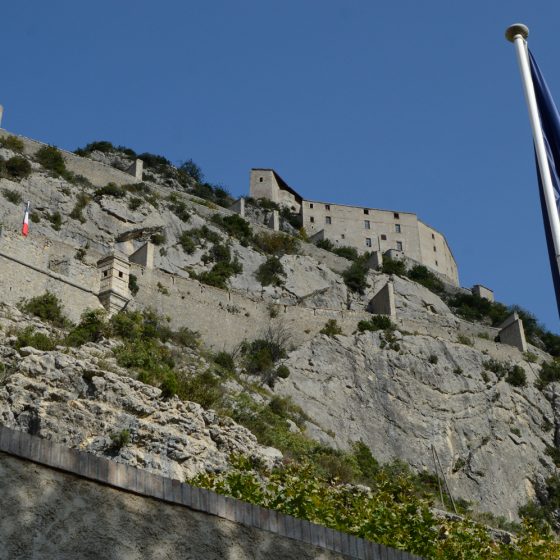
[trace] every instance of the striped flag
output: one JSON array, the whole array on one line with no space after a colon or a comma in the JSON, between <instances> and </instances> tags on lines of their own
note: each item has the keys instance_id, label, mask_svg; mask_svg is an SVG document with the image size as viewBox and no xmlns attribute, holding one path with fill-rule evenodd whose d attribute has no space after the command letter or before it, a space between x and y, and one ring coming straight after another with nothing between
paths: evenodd
<instances>
[{"instance_id":1,"label":"striped flag","mask_svg":"<svg viewBox=\"0 0 560 560\"><path fill-rule=\"evenodd\" d=\"M22 235L26 237L28 235L29 231L29 217L30 203L28 200L26 207L24 215L23 223L22 228Z\"/></svg>"},{"instance_id":2,"label":"striped flag","mask_svg":"<svg viewBox=\"0 0 560 560\"><path fill-rule=\"evenodd\" d=\"M560 117L549 89L532 53L528 51L533 86L537 103L541 126L555 199L555 207L551 210L559 214L560 206ZM559 313L560 315L560 273L557 252L558 248L555 247L550 218L546 206L543 182L537 165L537 172L540 198L551 269Z\"/></svg>"}]
</instances>

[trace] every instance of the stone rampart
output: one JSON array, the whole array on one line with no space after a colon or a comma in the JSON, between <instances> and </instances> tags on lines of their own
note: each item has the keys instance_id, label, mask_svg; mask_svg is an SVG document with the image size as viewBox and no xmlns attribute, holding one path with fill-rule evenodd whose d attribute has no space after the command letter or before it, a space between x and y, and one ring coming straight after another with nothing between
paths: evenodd
<instances>
[{"instance_id":1,"label":"stone rampart","mask_svg":"<svg viewBox=\"0 0 560 560\"><path fill-rule=\"evenodd\" d=\"M73 449L0 425L0 487L3 499L2 512L5 516L0 526L0 559L39 557L32 553L54 553L53 546L74 550L74 555L57 550L57 558L81 557L87 549L89 558L93 549L98 558L138 558L141 551L153 545L154 521L159 517L181 517L183 531L180 537L168 525L164 525L165 535L156 535L159 551L171 540L177 540L176 548L169 551L167 557L193 557L210 560L227 557L233 560L274 558L287 560L291 558L332 560L347 558L363 560L420 560L417 556L238 500L230 498L137 468ZM94 482L143 497L135 509L140 513L132 524L126 496L108 488L91 487ZM216 543L221 542L219 529L227 530L227 522L244 528L244 534L230 535L229 544L223 543L224 551L216 551ZM107 504L120 503L112 523L108 518ZM50 505L45 513L38 505L49 496L57 502L57 506ZM31 486L41 486L32 492L33 500L21 500ZM25 461L14 462L13 456L38 464L30 472ZM113 534L116 520L117 532L115 543L106 537ZM131 539L128 531L122 531L123 526L129 526L135 537ZM231 555L237 547L245 547L247 551ZM80 534L78 539L67 538L70 532ZM264 540L271 546L259 553ZM65 487L71 487L73 492L65 492ZM63 472L46 471L45 467ZM65 493L65 500L57 499ZM84 521L83 514L91 518ZM124 540L127 546L120 548Z\"/></svg>"},{"instance_id":2,"label":"stone rampart","mask_svg":"<svg viewBox=\"0 0 560 560\"><path fill-rule=\"evenodd\" d=\"M67 169L86 178L94 185L99 187L104 186L109 182L113 182L117 184L130 184L138 182L136 177L123 171L117 169L103 163L79 156L71 152L60 149L65 161ZM13 135L20 139L24 145L24 153L28 155L32 155L48 144L19 135L13 134L5 130L0 129L0 137Z\"/></svg>"}]
</instances>

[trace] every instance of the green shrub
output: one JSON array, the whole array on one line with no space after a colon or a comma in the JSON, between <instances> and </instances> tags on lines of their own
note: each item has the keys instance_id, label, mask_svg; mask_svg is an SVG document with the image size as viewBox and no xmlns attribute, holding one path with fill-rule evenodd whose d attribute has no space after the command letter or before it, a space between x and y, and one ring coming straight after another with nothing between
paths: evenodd
<instances>
[{"instance_id":1,"label":"green shrub","mask_svg":"<svg viewBox=\"0 0 560 560\"><path fill-rule=\"evenodd\" d=\"M529 363L537 363L538 359L538 355L530 351L527 351L523 353L525 360Z\"/></svg>"},{"instance_id":2,"label":"green shrub","mask_svg":"<svg viewBox=\"0 0 560 560\"><path fill-rule=\"evenodd\" d=\"M431 291L437 294L443 293L445 289L442 281L426 267L422 265L417 265L408 270L407 276L412 280L422 285Z\"/></svg>"},{"instance_id":3,"label":"green shrub","mask_svg":"<svg viewBox=\"0 0 560 560\"><path fill-rule=\"evenodd\" d=\"M337 246L328 239L323 239L316 242L317 247L324 249L346 259L353 261L357 260L359 257L358 251L354 247L346 246Z\"/></svg>"},{"instance_id":4,"label":"green shrub","mask_svg":"<svg viewBox=\"0 0 560 560\"><path fill-rule=\"evenodd\" d=\"M38 150L35 155L35 159L46 169L59 175L63 175L67 171L62 153L54 146L44 146Z\"/></svg>"},{"instance_id":5,"label":"green shrub","mask_svg":"<svg viewBox=\"0 0 560 560\"><path fill-rule=\"evenodd\" d=\"M223 368L228 371L235 371L235 364L234 359L231 353L224 351L222 351L217 353L214 357L214 362Z\"/></svg>"},{"instance_id":6,"label":"green shrub","mask_svg":"<svg viewBox=\"0 0 560 560\"><path fill-rule=\"evenodd\" d=\"M536 385L541 390L545 388L549 383L556 382L560 381L560 361L554 360L550 362L544 362L541 367Z\"/></svg>"},{"instance_id":7,"label":"green shrub","mask_svg":"<svg viewBox=\"0 0 560 560\"><path fill-rule=\"evenodd\" d=\"M47 215L48 220L51 224L51 226L55 231L59 231L61 229L62 223L62 216L59 211L57 211L52 214Z\"/></svg>"},{"instance_id":8,"label":"green shrub","mask_svg":"<svg viewBox=\"0 0 560 560\"><path fill-rule=\"evenodd\" d=\"M5 188L3 189L2 190L2 194L5 199L12 203L17 205L22 204L23 200L22 196L21 195L18 191Z\"/></svg>"},{"instance_id":9,"label":"green shrub","mask_svg":"<svg viewBox=\"0 0 560 560\"><path fill-rule=\"evenodd\" d=\"M85 193L79 193L76 200L76 204L70 214L69 213L70 218L78 220L82 223L85 223L86 219L84 217L82 212L92 199Z\"/></svg>"},{"instance_id":10,"label":"green shrub","mask_svg":"<svg viewBox=\"0 0 560 560\"><path fill-rule=\"evenodd\" d=\"M144 202L142 198L136 197L131 197L128 203L128 206L129 210L134 211L138 210L142 205Z\"/></svg>"},{"instance_id":11,"label":"green shrub","mask_svg":"<svg viewBox=\"0 0 560 560\"><path fill-rule=\"evenodd\" d=\"M65 339L65 345L77 347L89 342L99 342L101 339L110 335L110 330L106 320L106 315L104 310L86 310L81 317L80 323L71 329Z\"/></svg>"},{"instance_id":12,"label":"green shrub","mask_svg":"<svg viewBox=\"0 0 560 560\"><path fill-rule=\"evenodd\" d=\"M179 219L180 219L184 222L188 222L190 218L190 214L187 210L187 207L184 201L178 201L168 207Z\"/></svg>"},{"instance_id":13,"label":"green shrub","mask_svg":"<svg viewBox=\"0 0 560 560\"><path fill-rule=\"evenodd\" d=\"M34 223L38 223L42 220L41 219L40 215L34 212L31 212L30 215L30 220Z\"/></svg>"},{"instance_id":14,"label":"green shrub","mask_svg":"<svg viewBox=\"0 0 560 560\"><path fill-rule=\"evenodd\" d=\"M17 179L21 179L25 178L29 176L32 170L31 166L28 160L23 157L19 156L15 156L5 161L5 167L8 174L11 178Z\"/></svg>"},{"instance_id":15,"label":"green shrub","mask_svg":"<svg viewBox=\"0 0 560 560\"><path fill-rule=\"evenodd\" d=\"M99 188L95 191L95 197L98 198L105 196L109 196L117 198L122 198L126 197L126 191L121 187L112 182L111 182L103 187Z\"/></svg>"},{"instance_id":16,"label":"green shrub","mask_svg":"<svg viewBox=\"0 0 560 560\"><path fill-rule=\"evenodd\" d=\"M204 180L204 175L201 168L191 159L185 161L179 166L179 170L184 172L190 176L195 182L200 183Z\"/></svg>"},{"instance_id":17,"label":"green shrub","mask_svg":"<svg viewBox=\"0 0 560 560\"><path fill-rule=\"evenodd\" d=\"M179 243L184 251L188 254L193 254L196 250L197 246L191 235L190 231L183 231L179 238Z\"/></svg>"},{"instance_id":18,"label":"green shrub","mask_svg":"<svg viewBox=\"0 0 560 560\"><path fill-rule=\"evenodd\" d=\"M288 254L295 254L298 252L300 243L298 239L292 236L280 233L274 233L270 234L262 232L254 236L253 243L256 248L267 254L279 257Z\"/></svg>"},{"instance_id":19,"label":"green shrub","mask_svg":"<svg viewBox=\"0 0 560 560\"><path fill-rule=\"evenodd\" d=\"M358 325L358 329L360 332L369 331L379 331L377 330L391 331L396 329L396 327L389 317L384 315L374 315L368 320L363 320L359 321Z\"/></svg>"},{"instance_id":20,"label":"green shrub","mask_svg":"<svg viewBox=\"0 0 560 560\"><path fill-rule=\"evenodd\" d=\"M473 346L473 340L467 336L463 334L459 334L457 337L457 342L468 346Z\"/></svg>"},{"instance_id":21,"label":"green shrub","mask_svg":"<svg viewBox=\"0 0 560 560\"><path fill-rule=\"evenodd\" d=\"M57 327L65 327L70 323L64 314L62 303L56 295L48 291L43 294L23 301L20 304L21 310L48 322Z\"/></svg>"},{"instance_id":22,"label":"green shrub","mask_svg":"<svg viewBox=\"0 0 560 560\"><path fill-rule=\"evenodd\" d=\"M17 350L29 346L42 351L53 351L61 342L58 338L49 336L43 333L35 331L34 327L30 326L17 333L17 338L15 343L15 347Z\"/></svg>"},{"instance_id":23,"label":"green shrub","mask_svg":"<svg viewBox=\"0 0 560 560\"><path fill-rule=\"evenodd\" d=\"M272 256L267 258L267 260L258 267L254 274L255 278L260 282L262 286L282 286L284 283L284 279L286 275L282 264L278 257Z\"/></svg>"},{"instance_id":24,"label":"green shrub","mask_svg":"<svg viewBox=\"0 0 560 560\"><path fill-rule=\"evenodd\" d=\"M178 331L174 332L171 337L174 342L179 345L188 348L197 348L200 344L200 334L196 331L191 330L187 327L181 327Z\"/></svg>"},{"instance_id":25,"label":"green shrub","mask_svg":"<svg viewBox=\"0 0 560 560\"><path fill-rule=\"evenodd\" d=\"M225 216L218 214L214 214L212 217L212 222L219 226L231 236L239 240L241 244L247 246L251 241L253 237L252 229L250 225L247 221L236 214Z\"/></svg>"},{"instance_id":26,"label":"green shrub","mask_svg":"<svg viewBox=\"0 0 560 560\"><path fill-rule=\"evenodd\" d=\"M206 408L211 408L215 407L221 402L223 395L223 391L221 387L222 382L220 378L214 375L210 370L182 379L179 385L178 396L183 399L195 402Z\"/></svg>"},{"instance_id":27,"label":"green shrub","mask_svg":"<svg viewBox=\"0 0 560 560\"><path fill-rule=\"evenodd\" d=\"M129 290L134 297L137 294L139 290L139 286L137 282L137 276L133 274L129 274L128 286Z\"/></svg>"},{"instance_id":28,"label":"green shrub","mask_svg":"<svg viewBox=\"0 0 560 560\"><path fill-rule=\"evenodd\" d=\"M329 319L323 328L320 333L331 337L342 334L342 330L335 319Z\"/></svg>"},{"instance_id":29,"label":"green shrub","mask_svg":"<svg viewBox=\"0 0 560 560\"><path fill-rule=\"evenodd\" d=\"M527 383L527 379L526 374L524 370L521 366L515 365L508 372L505 379L510 385L517 387L525 387Z\"/></svg>"},{"instance_id":30,"label":"green shrub","mask_svg":"<svg viewBox=\"0 0 560 560\"><path fill-rule=\"evenodd\" d=\"M204 272L196 276L199 281L205 284L223 289L227 289L227 282L230 277L242 273L242 266L236 258L234 261L226 262L217 262L210 271Z\"/></svg>"},{"instance_id":31,"label":"green shrub","mask_svg":"<svg viewBox=\"0 0 560 560\"><path fill-rule=\"evenodd\" d=\"M276 368L276 377L278 378L285 379L289 377L290 373L290 369L286 365L282 364Z\"/></svg>"},{"instance_id":32,"label":"green shrub","mask_svg":"<svg viewBox=\"0 0 560 560\"><path fill-rule=\"evenodd\" d=\"M24 144L22 140L15 136L10 135L0 138L0 147L19 153L23 153L24 149Z\"/></svg>"},{"instance_id":33,"label":"green shrub","mask_svg":"<svg viewBox=\"0 0 560 560\"><path fill-rule=\"evenodd\" d=\"M175 372L168 372L165 376L160 386L162 393L162 398L168 399L175 395L179 392L179 382L177 376Z\"/></svg>"},{"instance_id":34,"label":"green shrub","mask_svg":"<svg viewBox=\"0 0 560 560\"><path fill-rule=\"evenodd\" d=\"M428 361L429 363L434 365L438 363L438 356L434 354L430 354L429 358L428 356Z\"/></svg>"},{"instance_id":35,"label":"green shrub","mask_svg":"<svg viewBox=\"0 0 560 560\"><path fill-rule=\"evenodd\" d=\"M394 274L402 277L406 276L407 271L405 262L402 260L392 258L388 256L383 256L383 260L381 270L384 273L390 275Z\"/></svg>"},{"instance_id":36,"label":"green shrub","mask_svg":"<svg viewBox=\"0 0 560 560\"><path fill-rule=\"evenodd\" d=\"M483 363L484 369L491 371L496 374L499 379L505 376L509 372L509 367L506 363L500 362L494 359L490 359Z\"/></svg>"},{"instance_id":37,"label":"green shrub","mask_svg":"<svg viewBox=\"0 0 560 560\"><path fill-rule=\"evenodd\" d=\"M365 293L365 289L368 287L367 278L368 269L363 259L359 259L355 261L342 273L343 279L346 285L351 291L356 292L362 295Z\"/></svg>"},{"instance_id":38,"label":"green shrub","mask_svg":"<svg viewBox=\"0 0 560 560\"><path fill-rule=\"evenodd\" d=\"M136 152L128 147L122 146L114 146L111 142L107 141L95 141L88 144L83 148L79 148L74 151L75 154L82 156L86 156L90 155L94 151L99 151L103 153L120 152L130 157L136 158Z\"/></svg>"},{"instance_id":39,"label":"green shrub","mask_svg":"<svg viewBox=\"0 0 560 560\"><path fill-rule=\"evenodd\" d=\"M166 243L167 239L165 232L157 232L153 234L152 234L150 238L150 240L154 245L158 246L162 245Z\"/></svg>"},{"instance_id":40,"label":"green shrub","mask_svg":"<svg viewBox=\"0 0 560 560\"><path fill-rule=\"evenodd\" d=\"M109 435L112 441L112 449L117 452L130 443L130 431L127 429L123 429L118 433Z\"/></svg>"}]
</instances>

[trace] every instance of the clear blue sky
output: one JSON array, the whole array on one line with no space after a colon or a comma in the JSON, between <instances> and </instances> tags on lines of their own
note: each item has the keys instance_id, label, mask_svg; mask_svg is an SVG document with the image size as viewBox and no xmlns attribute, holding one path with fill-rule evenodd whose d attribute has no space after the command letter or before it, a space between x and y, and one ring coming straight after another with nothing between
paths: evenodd
<instances>
[{"instance_id":1,"label":"clear blue sky","mask_svg":"<svg viewBox=\"0 0 560 560\"><path fill-rule=\"evenodd\" d=\"M560 45L558 41L559 2L484 1L376 2L369 0L220 0L192 1L100 0L92 2L30 0L4 3L1 10L0 63L2 78L0 102L5 108L3 128L70 149L101 139L166 156L175 162L191 158L202 167L209 181L226 185L235 196L247 192L250 167L272 167L307 198L416 212L421 219L445 233L458 262L463 286L481 283L494 289L499 300L531 309L551 330L560 331L546 251L538 199L529 124L513 48L503 37L508 24L521 20L531 28L530 45L560 106Z\"/></svg>"}]
</instances>

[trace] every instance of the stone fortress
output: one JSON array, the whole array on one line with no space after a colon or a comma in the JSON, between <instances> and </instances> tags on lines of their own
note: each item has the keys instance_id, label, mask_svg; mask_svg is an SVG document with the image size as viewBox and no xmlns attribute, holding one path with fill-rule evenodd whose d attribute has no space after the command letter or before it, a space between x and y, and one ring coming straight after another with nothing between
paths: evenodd
<instances>
[{"instance_id":1,"label":"stone fortress","mask_svg":"<svg viewBox=\"0 0 560 560\"><path fill-rule=\"evenodd\" d=\"M444 235L424 223L413 213L398 211L392 211L315 201L305 199L286 183L275 170L254 168L251 172L250 185L250 196L256 199L263 198L285 207L300 215L301 223L310 237L311 242L326 239L336 245L353 247L360 252L368 251L377 256L377 263L381 261L383 254L388 254L393 258L407 258L418 263L443 276L445 280L455 286L459 286L458 267Z\"/></svg>"}]
</instances>

